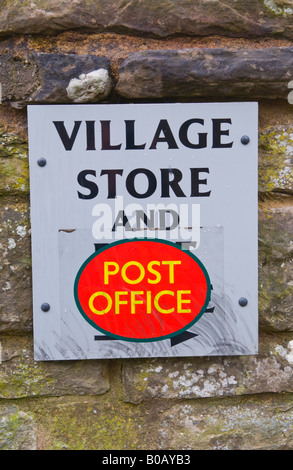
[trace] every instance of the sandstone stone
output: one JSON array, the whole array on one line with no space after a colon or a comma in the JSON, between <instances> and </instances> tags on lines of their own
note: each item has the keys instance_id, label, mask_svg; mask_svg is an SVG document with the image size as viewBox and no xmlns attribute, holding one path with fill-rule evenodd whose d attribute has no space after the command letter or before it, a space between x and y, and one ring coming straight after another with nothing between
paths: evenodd
<instances>
[{"instance_id":1,"label":"sandstone stone","mask_svg":"<svg viewBox=\"0 0 293 470\"><path fill-rule=\"evenodd\" d=\"M146 409L140 409L120 402L116 394L109 398L108 394L100 397L63 397L57 400L50 400L44 399L39 427L43 434L48 435L47 444L42 450L101 450L108 451L101 456L108 455L112 451L128 451L146 448L151 448L152 443L157 437L157 433L150 420ZM152 432L146 432L146 428Z\"/></svg>"},{"instance_id":2,"label":"sandstone stone","mask_svg":"<svg viewBox=\"0 0 293 470\"><path fill-rule=\"evenodd\" d=\"M176 404L165 413L161 423L158 449L181 450L252 450L292 450L293 445L292 434L292 422L293 414L291 397L273 398L269 395L267 399L257 400L253 398L236 403L222 402L213 403L200 401L193 403L182 403Z\"/></svg>"},{"instance_id":3,"label":"sandstone stone","mask_svg":"<svg viewBox=\"0 0 293 470\"><path fill-rule=\"evenodd\" d=\"M259 222L259 320L261 326L271 330L280 331L293 331L293 325L292 309L293 303L293 237L293 206L287 206L260 211Z\"/></svg>"},{"instance_id":4,"label":"sandstone stone","mask_svg":"<svg viewBox=\"0 0 293 470\"><path fill-rule=\"evenodd\" d=\"M28 397L56 396L75 395L99 395L108 391L109 387L108 366L107 361L83 361L35 362L33 358L33 349L31 337L9 337L5 336L0 339L1 353L2 363L0 369L0 398L13 399Z\"/></svg>"},{"instance_id":5,"label":"sandstone stone","mask_svg":"<svg viewBox=\"0 0 293 470\"><path fill-rule=\"evenodd\" d=\"M143 361L141 360L125 362L123 368L123 382L124 400L133 403L139 403L146 399L161 398L172 399L178 398L182 399L205 398L242 395L273 392L277 393L293 391L293 336L289 335L286 339L282 337L273 340L268 337L261 337L259 355L253 356L192 358L155 359Z\"/></svg>"},{"instance_id":6,"label":"sandstone stone","mask_svg":"<svg viewBox=\"0 0 293 470\"><path fill-rule=\"evenodd\" d=\"M0 331L30 331L32 328L32 298L31 275L31 256L30 233L29 206L29 201L22 199L12 199L2 198L0 212L0 293Z\"/></svg>"},{"instance_id":7,"label":"sandstone stone","mask_svg":"<svg viewBox=\"0 0 293 470\"><path fill-rule=\"evenodd\" d=\"M37 446L37 428L32 416L29 414L19 410L16 406L7 406L0 409L0 450L36 450Z\"/></svg>"},{"instance_id":8,"label":"sandstone stone","mask_svg":"<svg viewBox=\"0 0 293 470\"><path fill-rule=\"evenodd\" d=\"M187 98L206 97L210 99L226 97L234 97L253 100L262 98L269 99L287 99L288 92L287 85L291 77L289 71L293 66L293 48L289 47L275 48L239 50L219 48L215 49L209 48L174 50L148 51L130 54L120 67L119 80L117 86L117 90L120 95L129 99Z\"/></svg>"},{"instance_id":9,"label":"sandstone stone","mask_svg":"<svg viewBox=\"0 0 293 470\"><path fill-rule=\"evenodd\" d=\"M293 277L293 260L292 258L279 263L267 263L261 266L259 270L259 322L261 326L273 331L293 331L293 318L292 314L293 306L293 285L292 281Z\"/></svg>"},{"instance_id":10,"label":"sandstone stone","mask_svg":"<svg viewBox=\"0 0 293 470\"><path fill-rule=\"evenodd\" d=\"M29 178L28 155L28 149L27 142L22 138L16 135L6 132L0 127L0 195L10 194L11 195L29 195Z\"/></svg>"},{"instance_id":11,"label":"sandstone stone","mask_svg":"<svg viewBox=\"0 0 293 470\"><path fill-rule=\"evenodd\" d=\"M259 136L259 192L270 192L272 191L293 194L293 126L276 126L268 129L264 132L261 132Z\"/></svg>"},{"instance_id":12,"label":"sandstone stone","mask_svg":"<svg viewBox=\"0 0 293 470\"><path fill-rule=\"evenodd\" d=\"M57 32L73 29L90 32L107 30L112 31L155 35L161 37L178 34L201 35L218 35L251 37L270 36L281 36L292 39L293 34L292 21L293 8L291 0L248 0L244 3L240 0L235 0L229 3L217 0L210 2L203 0L192 0L188 2L184 0L163 0L159 2L155 0L130 1L126 3L122 0L96 0L91 2L80 0L60 2L56 0L36 0L32 2L28 0L8 0L0 13L1 35L6 36L22 33L27 34L53 34Z\"/></svg>"},{"instance_id":13,"label":"sandstone stone","mask_svg":"<svg viewBox=\"0 0 293 470\"><path fill-rule=\"evenodd\" d=\"M87 74L99 69L103 69L109 72L109 61L105 58L89 55L37 53L26 54L23 58L12 54L3 54L1 58L0 79L2 86L2 98L3 102L7 101L14 107L21 108L28 104L43 103L68 103L72 102L66 91L72 79L76 79L82 74ZM97 102L109 95L111 88L111 82L109 76L101 94L96 93L92 98L93 102Z\"/></svg>"},{"instance_id":14,"label":"sandstone stone","mask_svg":"<svg viewBox=\"0 0 293 470\"><path fill-rule=\"evenodd\" d=\"M274 261L278 261L282 263L285 260L293 258L293 206L286 206L282 207L277 207L269 209L259 209L259 254L261 265Z\"/></svg>"}]
</instances>

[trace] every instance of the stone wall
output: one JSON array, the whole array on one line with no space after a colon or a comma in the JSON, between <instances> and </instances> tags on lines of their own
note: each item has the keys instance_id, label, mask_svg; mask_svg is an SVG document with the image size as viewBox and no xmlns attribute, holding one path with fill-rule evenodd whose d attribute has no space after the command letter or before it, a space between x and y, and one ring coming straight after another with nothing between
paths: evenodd
<instances>
[{"instance_id":1,"label":"stone wall","mask_svg":"<svg viewBox=\"0 0 293 470\"><path fill-rule=\"evenodd\" d=\"M2 0L0 8L0 80L2 87L2 104L0 108L0 322L0 450L106 449L111 450L139 449L210 450L225 449L292 450L293 331L293 105L288 102L288 84L293 78L293 0L204 1L200 0L139 0L50 1ZM41 363L33 360L33 340L28 159L26 107L27 103L56 103L93 102L115 103L136 102L173 102L177 100L193 102L249 100L259 103L259 354L254 356L78 361ZM90 74L102 68L104 73Z\"/></svg>"}]
</instances>

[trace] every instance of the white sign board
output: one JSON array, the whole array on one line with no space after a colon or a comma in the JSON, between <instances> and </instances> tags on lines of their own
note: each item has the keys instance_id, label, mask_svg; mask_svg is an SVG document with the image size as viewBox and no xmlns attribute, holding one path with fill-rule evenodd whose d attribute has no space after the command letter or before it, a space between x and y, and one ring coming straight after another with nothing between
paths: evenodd
<instances>
[{"instance_id":1,"label":"white sign board","mask_svg":"<svg viewBox=\"0 0 293 470\"><path fill-rule=\"evenodd\" d=\"M31 205L35 360L46 360L146 357L229 355L255 354L257 350L258 311L257 304L257 182L258 108L256 103L238 103L87 105L45 105L28 107ZM210 279L211 295L204 314L191 327L164 339L140 341L123 340L94 326L81 313L74 291L77 275L86 261L102 249L123 240L134 239L165 240L195 256L203 265ZM193 272L185 274L192 279Z\"/></svg>"}]
</instances>

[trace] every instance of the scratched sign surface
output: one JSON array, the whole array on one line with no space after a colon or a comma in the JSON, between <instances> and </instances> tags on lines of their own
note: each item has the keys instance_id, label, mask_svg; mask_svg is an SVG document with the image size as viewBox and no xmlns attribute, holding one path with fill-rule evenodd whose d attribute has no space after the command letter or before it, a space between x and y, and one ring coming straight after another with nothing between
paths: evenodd
<instances>
[{"instance_id":1,"label":"scratched sign surface","mask_svg":"<svg viewBox=\"0 0 293 470\"><path fill-rule=\"evenodd\" d=\"M29 134L35 360L47 360L256 354L258 345L257 287L257 169L258 111L256 103L89 105L28 106Z\"/></svg>"}]
</instances>

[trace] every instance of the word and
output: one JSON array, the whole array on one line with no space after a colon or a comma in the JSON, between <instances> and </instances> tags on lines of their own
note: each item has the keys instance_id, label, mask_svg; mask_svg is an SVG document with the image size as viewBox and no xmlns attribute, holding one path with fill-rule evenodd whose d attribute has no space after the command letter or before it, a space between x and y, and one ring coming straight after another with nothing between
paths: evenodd
<instances>
[{"instance_id":1,"label":"word and","mask_svg":"<svg viewBox=\"0 0 293 470\"><path fill-rule=\"evenodd\" d=\"M104 203L100 203L95 205L92 210L92 215L95 219L92 228L92 234L94 239L98 240L105 239L112 240L113 238L117 240L125 238L158 238L174 240L179 238L182 240L195 242L198 249L200 242L200 204L179 204L171 203L166 205L161 203L155 204L147 204L145 208L141 205L137 203L129 204L125 205L123 196L119 196L115 199L113 208L110 204Z\"/></svg>"}]
</instances>

